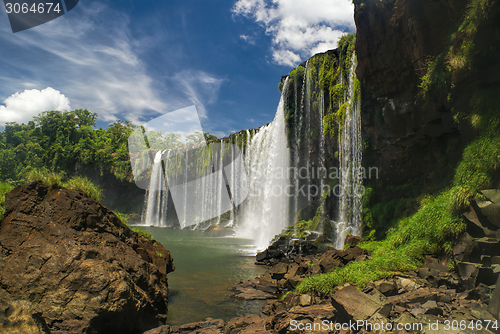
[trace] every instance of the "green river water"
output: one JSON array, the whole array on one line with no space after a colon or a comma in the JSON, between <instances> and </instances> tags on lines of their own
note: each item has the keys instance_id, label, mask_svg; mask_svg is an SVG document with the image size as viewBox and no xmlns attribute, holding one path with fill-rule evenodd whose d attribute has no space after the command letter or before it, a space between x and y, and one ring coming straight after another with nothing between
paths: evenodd
<instances>
[{"instance_id":1,"label":"green river water","mask_svg":"<svg viewBox=\"0 0 500 334\"><path fill-rule=\"evenodd\" d=\"M140 228L152 234L154 239L162 243L165 248L169 250L174 260L175 271L168 274L169 300L167 319L167 324L178 325L201 320L207 317L220 318L227 320L233 317L243 316L258 312L263 303L262 301L243 301L230 298L234 292L230 291L231 286L240 281L254 278L265 271L263 267L254 265L255 256L245 256L251 248L249 240L225 237L221 238L212 238L206 237L199 231L146 227L141 226Z\"/></svg>"}]
</instances>

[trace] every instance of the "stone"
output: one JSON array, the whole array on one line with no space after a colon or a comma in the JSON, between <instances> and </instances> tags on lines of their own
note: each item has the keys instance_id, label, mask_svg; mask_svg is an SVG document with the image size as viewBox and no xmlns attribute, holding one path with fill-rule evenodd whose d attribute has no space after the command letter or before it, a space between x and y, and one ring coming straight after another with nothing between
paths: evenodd
<instances>
[{"instance_id":1,"label":"stone","mask_svg":"<svg viewBox=\"0 0 500 334\"><path fill-rule=\"evenodd\" d=\"M288 264L281 262L271 268L270 270L271 276L272 279L279 280L284 278L286 273L288 272Z\"/></svg>"},{"instance_id":2,"label":"stone","mask_svg":"<svg viewBox=\"0 0 500 334\"><path fill-rule=\"evenodd\" d=\"M24 334L28 333L33 334L44 334L49 333L48 327L40 312L31 302L24 300L20 300L8 301L0 297L0 332L12 334Z\"/></svg>"},{"instance_id":3,"label":"stone","mask_svg":"<svg viewBox=\"0 0 500 334\"><path fill-rule=\"evenodd\" d=\"M457 268L458 273L462 280L463 281L470 286L473 286L475 282L477 276L479 272L479 267L481 267L481 265L476 263L464 262L459 262Z\"/></svg>"},{"instance_id":4,"label":"stone","mask_svg":"<svg viewBox=\"0 0 500 334\"><path fill-rule=\"evenodd\" d=\"M294 320L298 326L299 323L304 325L312 326L313 329L316 323L316 329L321 329L321 325L323 321L333 322L336 318L337 310L330 304L324 304L320 305L316 305L304 307L298 306L291 307L287 312L277 314L272 320L271 324L274 331L274 333L304 333L304 330L300 330L298 329L294 331L291 325ZM314 330L313 333L329 333L329 331Z\"/></svg>"},{"instance_id":5,"label":"stone","mask_svg":"<svg viewBox=\"0 0 500 334\"><path fill-rule=\"evenodd\" d=\"M396 283L385 280L381 280L374 282L374 284L375 288L379 291L385 296L391 296L397 294L397 288Z\"/></svg>"},{"instance_id":6,"label":"stone","mask_svg":"<svg viewBox=\"0 0 500 334\"><path fill-rule=\"evenodd\" d=\"M341 257L344 264L344 265L355 260L355 259L361 255L366 255L367 251L357 246L350 246L344 250L339 252L339 256Z\"/></svg>"},{"instance_id":7,"label":"stone","mask_svg":"<svg viewBox=\"0 0 500 334\"><path fill-rule=\"evenodd\" d=\"M414 303L424 303L430 300L437 300L442 293L442 291L438 289L428 288L422 288L417 290L398 295L388 297L388 301L394 304L398 305L403 306Z\"/></svg>"},{"instance_id":8,"label":"stone","mask_svg":"<svg viewBox=\"0 0 500 334\"><path fill-rule=\"evenodd\" d=\"M387 317L389 315L391 308L390 302L381 300L379 296L373 297L362 292L354 286L349 285L338 290L332 296L333 301L341 307L351 317L358 320L365 320L369 318L373 315L378 312L383 316Z\"/></svg>"},{"instance_id":9,"label":"stone","mask_svg":"<svg viewBox=\"0 0 500 334\"><path fill-rule=\"evenodd\" d=\"M489 306L488 305L488 310L494 317L500 321L500 278L499 276L496 283L496 287L492 295Z\"/></svg>"},{"instance_id":10,"label":"stone","mask_svg":"<svg viewBox=\"0 0 500 334\"><path fill-rule=\"evenodd\" d=\"M301 296L300 294L300 306L310 306L312 301L312 299L311 295L306 294L302 294Z\"/></svg>"},{"instance_id":11,"label":"stone","mask_svg":"<svg viewBox=\"0 0 500 334\"><path fill-rule=\"evenodd\" d=\"M6 194L5 217L0 224L0 286L6 303L12 304L18 301L26 301L32 304L25 312L36 308L40 324L45 322L51 334L89 332L104 333L108 332L135 333L156 327L166 313L168 300L167 273L174 269L170 253L159 243L145 238L132 231L109 210L79 191L49 188L38 182L19 186Z\"/></svg>"},{"instance_id":12,"label":"stone","mask_svg":"<svg viewBox=\"0 0 500 334\"><path fill-rule=\"evenodd\" d=\"M230 334L251 333L255 333L266 330L265 325L266 321L265 318L262 318L257 315L248 315L250 316L240 317L234 318L228 321L224 327L223 332L225 334Z\"/></svg>"},{"instance_id":13,"label":"stone","mask_svg":"<svg viewBox=\"0 0 500 334\"><path fill-rule=\"evenodd\" d=\"M361 237L348 234L345 239L344 244L344 245L355 246L364 241L365 240Z\"/></svg>"},{"instance_id":14,"label":"stone","mask_svg":"<svg viewBox=\"0 0 500 334\"><path fill-rule=\"evenodd\" d=\"M276 297L275 295L270 293L259 290L252 288L242 288L238 294L234 295L234 298L238 299L251 300L258 300L275 299Z\"/></svg>"},{"instance_id":15,"label":"stone","mask_svg":"<svg viewBox=\"0 0 500 334\"><path fill-rule=\"evenodd\" d=\"M488 222L494 225L498 228L500 228L500 190L496 189L490 189L486 190L480 190L488 199L487 201L477 201L477 204L480 209L481 213L484 215Z\"/></svg>"}]
</instances>

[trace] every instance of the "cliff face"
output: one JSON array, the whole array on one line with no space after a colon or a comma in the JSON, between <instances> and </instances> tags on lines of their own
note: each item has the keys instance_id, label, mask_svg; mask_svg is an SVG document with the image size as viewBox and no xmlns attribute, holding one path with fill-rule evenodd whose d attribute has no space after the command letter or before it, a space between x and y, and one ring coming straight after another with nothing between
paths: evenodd
<instances>
[{"instance_id":1,"label":"cliff face","mask_svg":"<svg viewBox=\"0 0 500 334\"><path fill-rule=\"evenodd\" d=\"M499 28L499 6L497 1L443 0L426 1L408 0L393 0L373 1L355 0L355 20L357 28L356 49L358 59L357 76L362 85L363 107L363 138L369 142L371 148L364 155L364 165L379 167L381 178L388 182L401 183L413 178L424 178L433 171L449 172L439 160L444 159L452 166L460 157L460 149L473 135L470 125L453 119L460 111L467 115L471 97L479 86L499 84L500 80L498 53L499 37L497 32ZM449 68L440 76L443 84L432 98L425 97L422 87L422 79L429 69L429 65L440 57L444 60L444 66ZM460 69L453 65L451 49L465 40L475 47L470 56L470 66L466 69ZM473 6L488 6L487 13L483 19L471 18L478 31L470 37L464 28Z\"/></svg>"}]
</instances>

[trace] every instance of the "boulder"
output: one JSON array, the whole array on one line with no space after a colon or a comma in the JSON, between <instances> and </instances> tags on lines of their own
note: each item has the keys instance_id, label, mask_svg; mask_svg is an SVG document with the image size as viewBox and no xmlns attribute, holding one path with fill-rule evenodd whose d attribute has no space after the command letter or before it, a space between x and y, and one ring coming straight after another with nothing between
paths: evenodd
<instances>
[{"instance_id":1,"label":"boulder","mask_svg":"<svg viewBox=\"0 0 500 334\"><path fill-rule=\"evenodd\" d=\"M110 211L82 193L74 190L47 188L42 183L37 182L19 186L6 195L4 220L0 224L0 295L4 300L3 305L10 305L2 311L7 315L7 321L0 321L0 332L14 333L11 310L22 310L19 314L30 314L41 329L47 328L52 334L63 333L105 333L109 332L138 333L158 325L166 316L168 296L167 273L174 269L170 254L161 244L147 239L130 230ZM32 325L28 317L18 317L18 328Z\"/></svg>"},{"instance_id":2,"label":"boulder","mask_svg":"<svg viewBox=\"0 0 500 334\"><path fill-rule=\"evenodd\" d=\"M358 320L366 320L373 316L376 312L385 317L387 317L391 310L391 303L386 299L384 300L380 298L381 294L376 296L371 296L364 293L359 290L354 286L347 286L340 289L334 293L332 297L334 302L333 303L345 311L351 318Z\"/></svg>"},{"instance_id":3,"label":"boulder","mask_svg":"<svg viewBox=\"0 0 500 334\"><path fill-rule=\"evenodd\" d=\"M496 287L494 291L488 307L488 311L497 319L500 321L500 278L499 276L496 283Z\"/></svg>"},{"instance_id":4,"label":"boulder","mask_svg":"<svg viewBox=\"0 0 500 334\"><path fill-rule=\"evenodd\" d=\"M350 234L346 236L344 243L344 245L355 246L364 241L364 240L362 237L351 235Z\"/></svg>"}]
</instances>

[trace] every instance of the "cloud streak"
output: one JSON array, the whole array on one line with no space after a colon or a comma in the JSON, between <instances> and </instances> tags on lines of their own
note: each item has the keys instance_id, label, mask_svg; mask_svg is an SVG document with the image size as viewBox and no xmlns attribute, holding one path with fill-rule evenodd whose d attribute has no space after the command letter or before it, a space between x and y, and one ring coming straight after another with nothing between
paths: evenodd
<instances>
[{"instance_id":1,"label":"cloud streak","mask_svg":"<svg viewBox=\"0 0 500 334\"><path fill-rule=\"evenodd\" d=\"M129 15L113 9L100 2L80 2L77 11L33 29L16 34L0 34L0 44L7 45L11 52L5 53L0 64L0 96L8 96L14 92L32 88L38 89L49 86L56 88L70 98L73 108L85 108L98 113L100 120L108 122L123 118L139 124L158 114L195 104L202 113L206 116L206 105L212 103L217 97L222 80L202 71L179 69L166 78L156 75L154 66L160 66L165 64L147 64L140 57L158 46L151 43L150 36L138 38L131 32ZM6 87L12 91L5 91Z\"/></svg>"},{"instance_id":2,"label":"cloud streak","mask_svg":"<svg viewBox=\"0 0 500 334\"><path fill-rule=\"evenodd\" d=\"M354 31L353 6L351 2L346 0L237 0L232 10L235 15L242 15L250 18L265 28L266 33L273 37L273 43L272 52L274 61L279 64L293 66L299 63L301 59L305 59L316 53L335 48L339 38L347 32Z\"/></svg>"}]
</instances>

